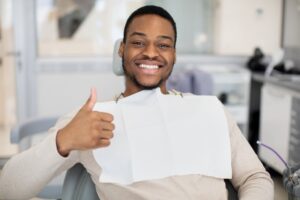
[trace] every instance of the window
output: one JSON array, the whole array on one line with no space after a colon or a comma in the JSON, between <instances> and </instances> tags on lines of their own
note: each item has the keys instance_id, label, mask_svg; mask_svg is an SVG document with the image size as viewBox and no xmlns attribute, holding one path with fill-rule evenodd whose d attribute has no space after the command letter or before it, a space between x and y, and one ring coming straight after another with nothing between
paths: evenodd
<instances>
[{"instance_id":1,"label":"window","mask_svg":"<svg viewBox=\"0 0 300 200\"><path fill-rule=\"evenodd\" d=\"M211 52L212 44L212 28L209 21L212 17L212 0L192 0L186 1L182 0L178 1L166 0L157 1L153 0L149 1L145 0L87 0L83 1L77 0L37 0L36 13L38 44L38 53L40 57L63 56L107 56L112 54L113 47L115 40L122 37L123 33L123 29L127 18L134 9L147 4L152 4L161 6L167 9L173 16L177 24L178 34L177 52L189 54L194 53L204 53Z\"/></svg>"},{"instance_id":2,"label":"window","mask_svg":"<svg viewBox=\"0 0 300 200\"><path fill-rule=\"evenodd\" d=\"M122 37L123 33L123 28L127 18L133 10L143 5L152 4L161 6L168 10L176 21L178 34L177 53L182 54L211 54L234 55L251 55L255 47L259 47L266 53L271 53L275 51L280 47L281 35L281 27L282 3L278 0L259 1L243 0L239 1L223 0L113 0L36 0L36 13L38 45L38 53L40 57L63 56L77 56L81 57L90 56L108 56L112 54L113 45L115 40Z\"/></svg>"}]
</instances>

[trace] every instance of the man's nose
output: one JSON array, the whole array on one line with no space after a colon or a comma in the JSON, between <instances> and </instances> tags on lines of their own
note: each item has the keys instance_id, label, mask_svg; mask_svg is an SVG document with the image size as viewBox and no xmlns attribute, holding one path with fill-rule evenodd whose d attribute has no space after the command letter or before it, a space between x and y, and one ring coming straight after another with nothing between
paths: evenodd
<instances>
[{"instance_id":1,"label":"man's nose","mask_svg":"<svg viewBox=\"0 0 300 200\"><path fill-rule=\"evenodd\" d=\"M154 58L158 56L159 54L157 49L155 45L153 44L149 44L149 46L148 44L144 50L143 54L148 57L150 58Z\"/></svg>"}]
</instances>

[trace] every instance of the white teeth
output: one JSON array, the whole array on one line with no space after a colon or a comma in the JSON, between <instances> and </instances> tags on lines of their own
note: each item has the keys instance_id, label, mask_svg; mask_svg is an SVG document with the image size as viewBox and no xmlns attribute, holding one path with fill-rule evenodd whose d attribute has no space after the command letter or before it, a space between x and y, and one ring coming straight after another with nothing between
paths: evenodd
<instances>
[{"instance_id":1,"label":"white teeth","mask_svg":"<svg viewBox=\"0 0 300 200\"><path fill-rule=\"evenodd\" d=\"M139 67L147 69L158 69L159 68L158 65L152 65L140 64Z\"/></svg>"}]
</instances>

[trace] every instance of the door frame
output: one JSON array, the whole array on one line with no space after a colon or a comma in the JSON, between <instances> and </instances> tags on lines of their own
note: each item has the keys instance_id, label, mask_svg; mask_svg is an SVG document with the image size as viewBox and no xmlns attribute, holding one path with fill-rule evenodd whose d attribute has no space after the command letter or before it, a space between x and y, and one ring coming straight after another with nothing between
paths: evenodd
<instances>
[{"instance_id":1,"label":"door frame","mask_svg":"<svg viewBox=\"0 0 300 200\"><path fill-rule=\"evenodd\" d=\"M36 4L36 0L13 0L12 8L13 12L13 16L14 38L15 42L16 62L15 70L16 86L16 95L17 119L18 123L25 121L35 116L37 112L36 77L37 42L36 37L35 8Z\"/></svg>"}]
</instances>

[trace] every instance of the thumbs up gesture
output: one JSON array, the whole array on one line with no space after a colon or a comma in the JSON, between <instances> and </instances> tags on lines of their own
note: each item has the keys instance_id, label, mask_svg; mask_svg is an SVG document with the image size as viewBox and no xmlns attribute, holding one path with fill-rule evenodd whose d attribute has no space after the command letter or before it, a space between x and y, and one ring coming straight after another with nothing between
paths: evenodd
<instances>
[{"instance_id":1,"label":"thumbs up gesture","mask_svg":"<svg viewBox=\"0 0 300 200\"><path fill-rule=\"evenodd\" d=\"M113 136L114 124L112 123L113 117L111 114L102 112L94 111L93 110L94 105L96 104L97 98L96 90L93 87L89 98L72 120L63 128L57 133L56 142L58 151L62 156L66 156L73 150L84 150L91 149L108 146L110 144L110 140Z\"/></svg>"}]
</instances>

